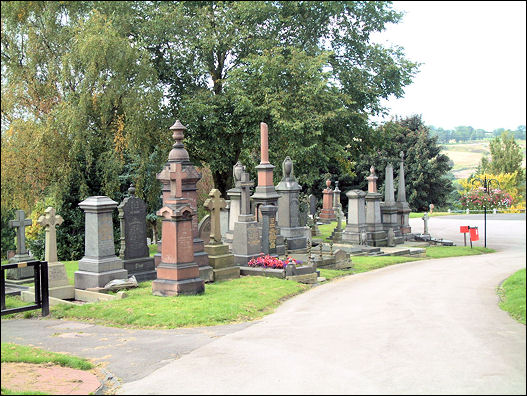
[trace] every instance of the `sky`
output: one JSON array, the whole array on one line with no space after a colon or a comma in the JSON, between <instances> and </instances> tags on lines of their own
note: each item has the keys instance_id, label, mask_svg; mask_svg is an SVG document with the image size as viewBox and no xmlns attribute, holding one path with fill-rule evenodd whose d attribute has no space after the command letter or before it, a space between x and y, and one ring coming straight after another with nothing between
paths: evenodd
<instances>
[{"instance_id":1,"label":"sky","mask_svg":"<svg viewBox=\"0 0 527 396\"><path fill-rule=\"evenodd\" d=\"M404 98L393 98L384 102L391 110L385 121L395 114L402 117L421 113L424 124L451 130L457 126L470 126L490 131L499 128L515 130L518 126L526 124L526 2L438 1L393 1L393 9L406 12L399 24L389 24L386 30L372 37L374 41L387 46L393 44L402 46L408 59L423 63L412 84L406 87Z\"/></svg>"}]
</instances>

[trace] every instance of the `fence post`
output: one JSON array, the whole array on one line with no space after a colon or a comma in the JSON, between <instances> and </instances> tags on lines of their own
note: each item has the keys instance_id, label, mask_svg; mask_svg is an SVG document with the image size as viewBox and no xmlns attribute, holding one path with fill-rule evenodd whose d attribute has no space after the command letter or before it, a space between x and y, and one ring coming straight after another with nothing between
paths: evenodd
<instances>
[{"instance_id":1,"label":"fence post","mask_svg":"<svg viewBox=\"0 0 527 396\"><path fill-rule=\"evenodd\" d=\"M48 277L48 261L42 261L41 263L42 267L40 272L41 276L41 290L42 296L41 300L42 308L42 316L49 316L49 300Z\"/></svg>"}]
</instances>

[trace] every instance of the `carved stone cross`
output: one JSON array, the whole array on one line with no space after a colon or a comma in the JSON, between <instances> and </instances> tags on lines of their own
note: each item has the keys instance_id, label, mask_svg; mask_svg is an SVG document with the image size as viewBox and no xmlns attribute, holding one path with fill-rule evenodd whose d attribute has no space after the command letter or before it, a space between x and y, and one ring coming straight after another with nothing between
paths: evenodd
<instances>
[{"instance_id":1,"label":"carved stone cross","mask_svg":"<svg viewBox=\"0 0 527 396\"><path fill-rule=\"evenodd\" d=\"M25 212L22 210L16 210L16 216L15 220L9 220L9 227L12 228L14 227L17 228L17 244L16 255L26 255L27 251L25 245L25 226L31 226L33 220L29 219L25 219Z\"/></svg>"},{"instance_id":2,"label":"carved stone cross","mask_svg":"<svg viewBox=\"0 0 527 396\"><path fill-rule=\"evenodd\" d=\"M242 172L241 179L237 186L241 189L241 207L240 214L245 215L250 214L250 187L254 186L254 182L250 181L248 172Z\"/></svg>"},{"instance_id":3,"label":"carved stone cross","mask_svg":"<svg viewBox=\"0 0 527 396\"><path fill-rule=\"evenodd\" d=\"M170 166L169 178L170 182L170 196L176 198L182 197L182 180L184 175L186 175L186 171L182 171L182 164L178 162L179 163L171 163Z\"/></svg>"},{"instance_id":4,"label":"carved stone cross","mask_svg":"<svg viewBox=\"0 0 527 396\"><path fill-rule=\"evenodd\" d=\"M204 207L208 209L211 213L210 217L211 221L211 229L210 238L211 244L217 244L221 243L220 211L222 209L226 207L226 201L220 197L220 191L216 189L212 189L209 194L209 198L204 202Z\"/></svg>"},{"instance_id":5,"label":"carved stone cross","mask_svg":"<svg viewBox=\"0 0 527 396\"><path fill-rule=\"evenodd\" d=\"M57 262L58 260L57 256L56 235L56 226L63 224L63 219L60 215L56 215L55 209L49 206L45 211L46 214L38 218L37 223L45 228L46 235L45 240L45 260L49 263Z\"/></svg>"}]
</instances>

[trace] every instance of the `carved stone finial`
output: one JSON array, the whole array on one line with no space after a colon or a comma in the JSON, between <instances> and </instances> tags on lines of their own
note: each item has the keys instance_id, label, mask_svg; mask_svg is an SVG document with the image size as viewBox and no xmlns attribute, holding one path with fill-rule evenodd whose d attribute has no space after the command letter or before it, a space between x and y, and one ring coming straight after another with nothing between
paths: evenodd
<instances>
[{"instance_id":1,"label":"carved stone finial","mask_svg":"<svg viewBox=\"0 0 527 396\"><path fill-rule=\"evenodd\" d=\"M326 185L328 189L330 188L331 184L331 180L329 179L326 180Z\"/></svg>"},{"instance_id":2,"label":"carved stone finial","mask_svg":"<svg viewBox=\"0 0 527 396\"><path fill-rule=\"evenodd\" d=\"M188 153L184 147L182 141L184 138L184 132L187 128L178 120L169 128L174 131L172 136L176 142L173 145L173 147L169 154L168 161L188 161L189 157Z\"/></svg>"},{"instance_id":3,"label":"carved stone finial","mask_svg":"<svg viewBox=\"0 0 527 396\"><path fill-rule=\"evenodd\" d=\"M241 176L244 171L244 167L240 161L238 161L233 167L233 176L235 184L240 181L241 181Z\"/></svg>"},{"instance_id":4,"label":"carved stone finial","mask_svg":"<svg viewBox=\"0 0 527 396\"><path fill-rule=\"evenodd\" d=\"M294 177L293 168L293 163L290 157L288 155L284 160L282 164L283 174L284 179L290 179Z\"/></svg>"},{"instance_id":5,"label":"carved stone finial","mask_svg":"<svg viewBox=\"0 0 527 396\"><path fill-rule=\"evenodd\" d=\"M128 192L131 197L135 196L135 193L136 189L132 182L129 188L128 187Z\"/></svg>"},{"instance_id":6,"label":"carved stone finial","mask_svg":"<svg viewBox=\"0 0 527 396\"><path fill-rule=\"evenodd\" d=\"M404 161L404 152L402 151L400 151L400 155L401 161Z\"/></svg>"},{"instance_id":7,"label":"carved stone finial","mask_svg":"<svg viewBox=\"0 0 527 396\"><path fill-rule=\"evenodd\" d=\"M375 176L375 169L373 165L370 167L370 176Z\"/></svg>"}]
</instances>

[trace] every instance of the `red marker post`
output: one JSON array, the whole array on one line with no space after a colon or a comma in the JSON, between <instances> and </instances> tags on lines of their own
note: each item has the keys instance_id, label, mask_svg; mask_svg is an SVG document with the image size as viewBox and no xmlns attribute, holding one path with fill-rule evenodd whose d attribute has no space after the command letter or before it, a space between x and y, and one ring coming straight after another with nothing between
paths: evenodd
<instances>
[{"instance_id":1,"label":"red marker post","mask_svg":"<svg viewBox=\"0 0 527 396\"><path fill-rule=\"evenodd\" d=\"M460 233L464 233L464 246L466 246L466 234L469 233L470 235L470 245L472 249L472 242L474 241L478 241L479 239L478 227L464 226L460 226Z\"/></svg>"}]
</instances>

